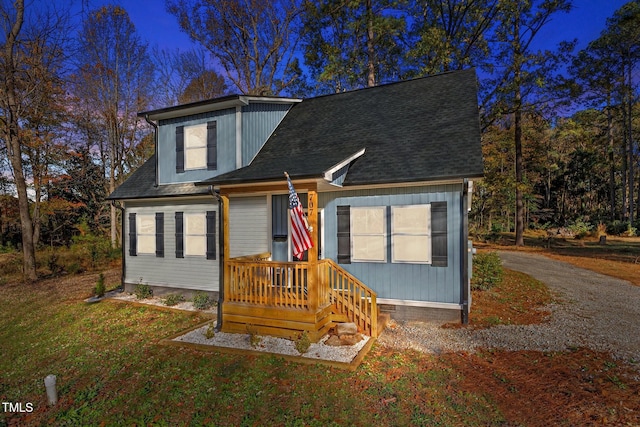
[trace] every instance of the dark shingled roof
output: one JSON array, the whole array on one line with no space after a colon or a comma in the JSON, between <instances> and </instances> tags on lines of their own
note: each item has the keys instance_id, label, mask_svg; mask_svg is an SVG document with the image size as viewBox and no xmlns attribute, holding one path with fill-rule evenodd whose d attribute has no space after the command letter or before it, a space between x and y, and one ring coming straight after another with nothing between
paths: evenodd
<instances>
[{"instance_id":1,"label":"dark shingled roof","mask_svg":"<svg viewBox=\"0 0 640 427\"><path fill-rule=\"evenodd\" d=\"M230 184L281 179L285 170L294 178L315 178L364 148L366 152L351 164L343 185L395 183L483 177L483 171L477 98L477 85L475 71L470 69L353 91L307 99L292 108L249 166L204 181L198 184Z\"/></svg>"},{"instance_id":2,"label":"dark shingled roof","mask_svg":"<svg viewBox=\"0 0 640 427\"><path fill-rule=\"evenodd\" d=\"M118 200L148 198L169 197L193 195L204 195L208 194L208 188L201 186L197 187L192 183L168 184L155 187L155 155L154 155L140 167L122 184L112 193L106 198L109 200Z\"/></svg>"}]
</instances>

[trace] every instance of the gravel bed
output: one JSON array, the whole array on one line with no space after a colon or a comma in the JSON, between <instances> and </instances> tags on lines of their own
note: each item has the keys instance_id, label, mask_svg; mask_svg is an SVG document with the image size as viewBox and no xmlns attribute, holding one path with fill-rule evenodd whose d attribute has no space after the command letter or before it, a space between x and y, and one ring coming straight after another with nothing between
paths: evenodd
<instances>
[{"instance_id":1,"label":"gravel bed","mask_svg":"<svg viewBox=\"0 0 640 427\"><path fill-rule=\"evenodd\" d=\"M551 312L550 321L539 325L502 325L485 329L447 329L435 324L408 322L391 325L377 341L381 345L398 349L409 348L428 353L436 353L463 351L472 352L478 348L495 348L509 350L561 351L582 346L597 351L609 352L614 358L629 361L640 369L640 336L637 332L637 323L640 316L640 288L625 281L600 274L535 254L520 252L500 252L505 267L526 273L548 285L561 301L548 307Z\"/></svg>"},{"instance_id":2,"label":"gravel bed","mask_svg":"<svg viewBox=\"0 0 640 427\"><path fill-rule=\"evenodd\" d=\"M368 341L369 337L363 336L364 339L354 345L337 347L326 345L325 341L330 337L326 336L317 343L312 343L306 353L301 354L296 350L294 342L288 339L266 336L260 336L260 341L255 347L250 344L250 336L247 334L216 332L213 338L207 339L205 335L209 325L205 325L188 333L174 339L173 341L183 342L246 350L257 351L282 355L297 356L312 359L349 363L355 358Z\"/></svg>"},{"instance_id":3,"label":"gravel bed","mask_svg":"<svg viewBox=\"0 0 640 427\"><path fill-rule=\"evenodd\" d=\"M186 311L198 311L212 315L216 315L217 311L215 307L204 310L196 309L191 301L184 301L172 306L166 306L162 297L155 297L143 299L137 299L136 295L131 293L116 291L112 291L105 294L106 298L142 304L151 305Z\"/></svg>"},{"instance_id":4,"label":"gravel bed","mask_svg":"<svg viewBox=\"0 0 640 427\"><path fill-rule=\"evenodd\" d=\"M330 336L325 336L317 343L312 343L308 351L301 355L296 349L293 341L275 337L261 336L261 342L254 348L250 343L250 338L248 334L237 334L217 332L213 338L207 339L205 335L208 326L206 325L173 339L174 341L246 350L257 351L282 355L297 356L313 359L349 363L355 358L371 337L363 336L363 340L351 346L329 346L324 343ZM159 296L140 300L133 294L122 292L110 292L105 296L108 298L143 304L167 307ZM212 315L217 315L216 307L206 310L196 310L191 301L185 301L167 308L191 311L200 311Z\"/></svg>"}]
</instances>

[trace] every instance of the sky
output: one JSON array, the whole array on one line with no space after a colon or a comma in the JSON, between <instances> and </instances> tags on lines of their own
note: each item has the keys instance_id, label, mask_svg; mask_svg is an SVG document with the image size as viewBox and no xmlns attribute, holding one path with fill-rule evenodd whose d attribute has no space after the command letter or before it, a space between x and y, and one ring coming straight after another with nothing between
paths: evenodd
<instances>
[{"instance_id":1,"label":"sky","mask_svg":"<svg viewBox=\"0 0 640 427\"><path fill-rule=\"evenodd\" d=\"M591 41L598 37L605 26L607 18L629 0L573 0L573 9L569 14L556 14L539 35L537 42L539 47L553 48L558 42L578 39L577 49L582 49ZM118 4L126 9L140 36L149 43L151 47L155 45L163 49L171 50L178 49L184 50L194 46L187 35L180 30L176 18L166 11L165 0L114 0L110 1L100 0L85 0L81 3L88 3L92 8L111 3Z\"/></svg>"}]
</instances>

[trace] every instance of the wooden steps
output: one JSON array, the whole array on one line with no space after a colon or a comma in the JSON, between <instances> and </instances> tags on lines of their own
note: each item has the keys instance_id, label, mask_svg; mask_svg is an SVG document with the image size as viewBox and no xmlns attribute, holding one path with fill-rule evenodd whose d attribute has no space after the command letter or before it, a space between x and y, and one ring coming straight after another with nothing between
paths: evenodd
<instances>
[{"instance_id":1,"label":"wooden steps","mask_svg":"<svg viewBox=\"0 0 640 427\"><path fill-rule=\"evenodd\" d=\"M222 332L245 333L251 332L260 335L266 335L292 339L296 339L304 330L312 342L317 342L327 333L332 326L332 307L328 306L315 312L303 309L261 306L242 303L224 303L222 307L223 315Z\"/></svg>"}]
</instances>

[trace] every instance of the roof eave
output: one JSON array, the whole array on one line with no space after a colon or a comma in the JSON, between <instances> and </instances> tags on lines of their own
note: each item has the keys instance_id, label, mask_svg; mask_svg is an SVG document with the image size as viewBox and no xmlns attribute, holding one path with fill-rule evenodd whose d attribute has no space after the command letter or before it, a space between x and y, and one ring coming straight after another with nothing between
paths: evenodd
<instances>
[{"instance_id":1,"label":"roof eave","mask_svg":"<svg viewBox=\"0 0 640 427\"><path fill-rule=\"evenodd\" d=\"M263 97L239 95L231 95L213 100L198 101L193 103L169 107L156 110L147 111L138 113L138 117L145 117L151 120L161 120L187 116L221 110L231 108L240 107L259 102L265 103L284 104L291 104L303 101L297 98Z\"/></svg>"}]
</instances>

